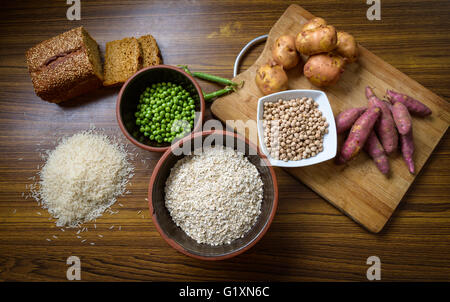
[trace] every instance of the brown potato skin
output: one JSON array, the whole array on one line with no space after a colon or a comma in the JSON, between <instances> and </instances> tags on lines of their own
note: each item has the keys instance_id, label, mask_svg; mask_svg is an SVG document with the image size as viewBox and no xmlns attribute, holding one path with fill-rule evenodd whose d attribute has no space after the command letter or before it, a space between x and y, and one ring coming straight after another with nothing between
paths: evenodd
<instances>
[{"instance_id":1,"label":"brown potato skin","mask_svg":"<svg viewBox=\"0 0 450 302\"><path fill-rule=\"evenodd\" d=\"M327 23L324 19L319 17L315 17L304 24L301 31L314 30L322 26L326 26L327 24Z\"/></svg>"},{"instance_id":2,"label":"brown potato skin","mask_svg":"<svg viewBox=\"0 0 450 302\"><path fill-rule=\"evenodd\" d=\"M321 53L330 52L336 48L337 40L337 35L336 31L334 27L330 25L322 26L315 29L302 31L297 35L295 44L298 51L302 54L307 56L316 54Z\"/></svg>"},{"instance_id":3,"label":"brown potato skin","mask_svg":"<svg viewBox=\"0 0 450 302\"><path fill-rule=\"evenodd\" d=\"M338 32L337 35L337 43L336 52L347 60L348 64L356 61L359 55L359 52L358 47L356 41L353 36L346 32Z\"/></svg>"},{"instance_id":4,"label":"brown potato skin","mask_svg":"<svg viewBox=\"0 0 450 302\"><path fill-rule=\"evenodd\" d=\"M299 55L296 50L295 43L295 38L290 35L283 35L278 38L273 45L272 54L273 59L286 70L290 69L296 66L299 62Z\"/></svg>"},{"instance_id":5,"label":"brown potato skin","mask_svg":"<svg viewBox=\"0 0 450 302\"><path fill-rule=\"evenodd\" d=\"M288 78L282 66L273 61L262 66L257 70L255 78L256 83L261 92L265 95L285 90L288 88Z\"/></svg>"},{"instance_id":6,"label":"brown potato skin","mask_svg":"<svg viewBox=\"0 0 450 302\"><path fill-rule=\"evenodd\" d=\"M311 56L307 61L304 67L304 74L312 84L321 87L325 87L330 86L334 84L339 80L340 76L344 69L345 62L343 58L337 55L330 53L326 54L319 54Z\"/></svg>"}]
</instances>

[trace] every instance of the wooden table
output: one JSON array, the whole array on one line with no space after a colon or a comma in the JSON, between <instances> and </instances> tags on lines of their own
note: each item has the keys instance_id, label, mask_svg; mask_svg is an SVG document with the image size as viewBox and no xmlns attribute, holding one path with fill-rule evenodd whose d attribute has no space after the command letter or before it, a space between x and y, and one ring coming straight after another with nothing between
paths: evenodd
<instances>
[{"instance_id":1,"label":"wooden table","mask_svg":"<svg viewBox=\"0 0 450 302\"><path fill-rule=\"evenodd\" d=\"M226 261L206 262L188 258L168 246L159 235L149 217L146 196L149 178L160 155L136 149L123 138L115 119L115 100L118 89L103 89L60 106L43 102L34 94L25 63L24 52L35 43L82 24L104 49L106 41L151 33L157 38L166 64L189 64L192 69L230 77L235 56L247 41L268 31L292 1L128 1L91 1L81 0L81 21L67 21L65 1L9 1L2 6L0 17L0 280L47 281L66 280L67 257L74 255L81 259L83 281L154 280L165 281L214 280L317 281L366 280L367 258L375 254L382 260L382 281L434 280L450 281L450 137L446 135L383 231L376 235L369 233L281 169L277 169L280 197L278 212L268 233L254 248L242 255ZM122 138L138 157L135 161L136 173L129 188L132 194L120 198L114 209L120 212L97 219L95 230L93 223L86 224L90 231L81 233L87 241L82 243L73 230L60 231L34 200L25 197L42 161L40 152L54 147L57 138L89 128L92 123L107 133ZM304 0L299 4L314 14L323 17L340 29L351 32L362 45L444 98L450 98L450 1L382 0L381 21L367 21L365 1ZM260 45L245 60L243 68L248 67L262 50ZM211 91L217 87L201 81L204 91Z\"/></svg>"}]
</instances>

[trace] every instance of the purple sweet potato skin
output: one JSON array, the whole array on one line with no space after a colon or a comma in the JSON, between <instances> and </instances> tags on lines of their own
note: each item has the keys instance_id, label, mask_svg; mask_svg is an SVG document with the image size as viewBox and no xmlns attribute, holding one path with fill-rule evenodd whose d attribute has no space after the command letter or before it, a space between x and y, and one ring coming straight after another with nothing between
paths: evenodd
<instances>
[{"instance_id":1,"label":"purple sweet potato skin","mask_svg":"<svg viewBox=\"0 0 450 302\"><path fill-rule=\"evenodd\" d=\"M432 113L431 109L421 102L407 95L396 92L392 90L387 90L386 93L392 103L396 103L399 102L406 106L408 110L411 114L423 117L426 116L431 115Z\"/></svg>"},{"instance_id":2,"label":"purple sweet potato skin","mask_svg":"<svg viewBox=\"0 0 450 302\"><path fill-rule=\"evenodd\" d=\"M412 120L408 110L404 104L400 102L397 102L393 104L395 105L390 106L391 112L398 131L400 135L405 135L411 131L412 127Z\"/></svg>"},{"instance_id":3,"label":"purple sweet potato skin","mask_svg":"<svg viewBox=\"0 0 450 302\"><path fill-rule=\"evenodd\" d=\"M364 146L364 150L371 156L380 172L381 172L386 175L389 173L390 169L389 161L384 149L383 148L374 131L372 130Z\"/></svg>"},{"instance_id":4,"label":"purple sweet potato skin","mask_svg":"<svg viewBox=\"0 0 450 302\"><path fill-rule=\"evenodd\" d=\"M380 108L376 107L370 107L357 119L352 127L348 136L341 149L340 154L336 162L339 164L345 163L356 156L364 145L377 120L380 115Z\"/></svg>"},{"instance_id":5,"label":"purple sweet potato skin","mask_svg":"<svg viewBox=\"0 0 450 302\"><path fill-rule=\"evenodd\" d=\"M368 108L366 107L360 107L358 108L350 108L341 112L336 118L336 125L337 133L340 134L350 129L359 116Z\"/></svg>"},{"instance_id":6,"label":"purple sweet potato skin","mask_svg":"<svg viewBox=\"0 0 450 302\"><path fill-rule=\"evenodd\" d=\"M408 167L410 173L414 174L415 170L413 158L414 150L415 149L413 139L412 130L405 135L401 135L400 137L402 154L405 162Z\"/></svg>"},{"instance_id":7,"label":"purple sweet potato skin","mask_svg":"<svg viewBox=\"0 0 450 302\"><path fill-rule=\"evenodd\" d=\"M381 111L380 119L376 122L375 129L377 134L383 147L387 154L391 154L397 149L398 145L398 135L392 115L391 111L387 103L381 100L375 95L370 87L366 87L366 96L369 102L369 107L373 106L380 107Z\"/></svg>"}]
</instances>

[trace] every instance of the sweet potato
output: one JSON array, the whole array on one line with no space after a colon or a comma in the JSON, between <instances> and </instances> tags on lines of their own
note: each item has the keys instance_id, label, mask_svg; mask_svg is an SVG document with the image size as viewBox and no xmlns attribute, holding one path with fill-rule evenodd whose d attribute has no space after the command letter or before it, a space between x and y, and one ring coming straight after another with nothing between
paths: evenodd
<instances>
[{"instance_id":1,"label":"sweet potato","mask_svg":"<svg viewBox=\"0 0 450 302\"><path fill-rule=\"evenodd\" d=\"M405 105L399 102L397 102L393 104L395 105L390 106L391 112L399 134L404 135L411 131L412 126L412 122L411 117L408 110Z\"/></svg>"},{"instance_id":2,"label":"sweet potato","mask_svg":"<svg viewBox=\"0 0 450 302\"><path fill-rule=\"evenodd\" d=\"M295 44L297 49L301 54L309 56L316 54L329 52L336 48L337 40L337 35L336 31L334 27L330 25L326 25L324 26L320 26L314 29L302 31L298 33Z\"/></svg>"},{"instance_id":3,"label":"sweet potato","mask_svg":"<svg viewBox=\"0 0 450 302\"><path fill-rule=\"evenodd\" d=\"M266 95L284 90L286 90L288 86L288 78L286 74L281 65L279 65L275 62L272 61L267 64L262 66L257 70L255 80L258 87L264 95Z\"/></svg>"},{"instance_id":4,"label":"sweet potato","mask_svg":"<svg viewBox=\"0 0 450 302\"><path fill-rule=\"evenodd\" d=\"M372 130L364 146L364 150L371 156L380 172L381 172L386 175L389 173L390 167L389 163L388 158L383 148L374 131Z\"/></svg>"},{"instance_id":5,"label":"sweet potato","mask_svg":"<svg viewBox=\"0 0 450 302\"><path fill-rule=\"evenodd\" d=\"M376 122L379 118L381 109L377 107L369 107L356 121L352 127L348 136L346 140L343 145L338 158L337 163L344 163L350 160L356 156L360 151L366 142L369 135L372 131Z\"/></svg>"},{"instance_id":6,"label":"sweet potato","mask_svg":"<svg viewBox=\"0 0 450 302\"><path fill-rule=\"evenodd\" d=\"M356 41L353 36L346 32L338 32L337 35L337 45L336 52L347 60L348 63L351 63L357 60L359 53L358 47Z\"/></svg>"},{"instance_id":7,"label":"sweet potato","mask_svg":"<svg viewBox=\"0 0 450 302\"><path fill-rule=\"evenodd\" d=\"M295 38L290 35L283 35L278 38L275 42L272 49L272 56L275 61L282 66L286 70L290 69L296 66L299 62L300 57L296 50L295 45Z\"/></svg>"},{"instance_id":8,"label":"sweet potato","mask_svg":"<svg viewBox=\"0 0 450 302\"><path fill-rule=\"evenodd\" d=\"M387 90L386 93L391 102L394 103L399 102L405 105L411 114L423 117L432 114L432 113L431 109L421 102L407 95L396 92L392 90Z\"/></svg>"},{"instance_id":9,"label":"sweet potato","mask_svg":"<svg viewBox=\"0 0 450 302\"><path fill-rule=\"evenodd\" d=\"M381 108L381 113L380 118L377 122L375 126L375 130L387 154L390 154L396 150L398 146L398 135L392 115L387 103L381 100L375 95L370 87L366 87L366 96L369 102L369 106L375 106Z\"/></svg>"},{"instance_id":10,"label":"sweet potato","mask_svg":"<svg viewBox=\"0 0 450 302\"><path fill-rule=\"evenodd\" d=\"M367 108L368 107L360 107L358 108L350 108L341 112L336 118L336 125L337 133L340 134L350 129L356 120Z\"/></svg>"},{"instance_id":11,"label":"sweet potato","mask_svg":"<svg viewBox=\"0 0 450 302\"><path fill-rule=\"evenodd\" d=\"M339 56L330 53L328 54L319 54L311 56L307 61L304 67L304 74L308 79L311 83L317 86L322 87L330 86L336 83L339 79L342 72L344 71L343 67L345 64L344 60Z\"/></svg>"},{"instance_id":12,"label":"sweet potato","mask_svg":"<svg viewBox=\"0 0 450 302\"><path fill-rule=\"evenodd\" d=\"M405 135L401 135L400 137L401 145L401 149L404 160L408 167L410 173L413 174L415 173L414 161L413 160L414 149L415 149L413 140L412 129Z\"/></svg>"}]
</instances>

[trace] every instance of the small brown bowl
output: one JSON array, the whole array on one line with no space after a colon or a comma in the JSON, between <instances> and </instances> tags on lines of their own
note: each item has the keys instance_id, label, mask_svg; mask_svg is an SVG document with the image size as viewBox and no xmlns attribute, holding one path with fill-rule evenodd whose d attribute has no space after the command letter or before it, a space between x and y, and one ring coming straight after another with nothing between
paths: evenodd
<instances>
[{"instance_id":1,"label":"small brown bowl","mask_svg":"<svg viewBox=\"0 0 450 302\"><path fill-rule=\"evenodd\" d=\"M266 156L261 153L254 144L234 133L216 130L194 133L172 145L162 156L158 162L152 174L149 186L148 197L149 207L153 222L160 234L168 244L182 253L195 258L205 260L220 260L230 258L240 254L254 246L266 233L272 221L276 211L278 202L278 187L275 173ZM263 183L263 200L261 206L261 213L253 227L241 238L235 240L228 244L216 246L204 244L199 244L174 223L165 205L165 184L173 166L184 156L180 150L184 147L191 151L197 148L195 141L200 142L202 147L206 139L214 145L232 146L245 154L249 161L255 165L261 176Z\"/></svg>"},{"instance_id":2,"label":"small brown bowl","mask_svg":"<svg viewBox=\"0 0 450 302\"><path fill-rule=\"evenodd\" d=\"M201 129L204 116L205 104L202 90L194 78L179 68L167 65L158 65L156 66L148 67L140 70L127 80L122 87L117 98L116 111L116 117L121 130L127 138L134 144L139 147L149 151L163 152L170 148L170 143L158 143L147 138L142 142L133 134L139 132L138 126L135 123L135 114L141 93L151 84L162 82L172 82L180 85L190 93L196 104L196 111L200 113L197 118L192 132L196 132Z\"/></svg>"}]
</instances>

